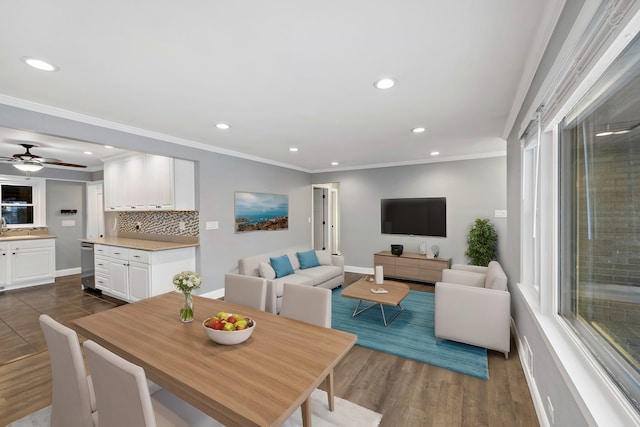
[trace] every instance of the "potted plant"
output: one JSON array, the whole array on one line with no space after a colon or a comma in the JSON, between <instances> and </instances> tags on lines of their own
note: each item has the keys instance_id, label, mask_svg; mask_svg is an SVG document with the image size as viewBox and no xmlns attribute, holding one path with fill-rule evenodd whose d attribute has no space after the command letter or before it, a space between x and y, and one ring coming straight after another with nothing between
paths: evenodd
<instances>
[{"instance_id":1,"label":"potted plant","mask_svg":"<svg viewBox=\"0 0 640 427\"><path fill-rule=\"evenodd\" d=\"M489 262L496 258L497 233L492 223L487 219L476 218L474 224L471 228L468 235L468 245L465 254L470 260L471 265L487 266Z\"/></svg>"}]
</instances>

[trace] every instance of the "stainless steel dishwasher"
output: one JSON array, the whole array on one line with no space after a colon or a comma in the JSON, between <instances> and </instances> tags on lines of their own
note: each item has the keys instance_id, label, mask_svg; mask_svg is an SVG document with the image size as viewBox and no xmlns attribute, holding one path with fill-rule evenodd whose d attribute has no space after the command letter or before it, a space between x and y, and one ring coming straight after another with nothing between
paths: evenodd
<instances>
[{"instance_id":1,"label":"stainless steel dishwasher","mask_svg":"<svg viewBox=\"0 0 640 427\"><path fill-rule=\"evenodd\" d=\"M95 290L95 278L94 255L94 244L87 242L81 242L81 280L83 289L90 289Z\"/></svg>"}]
</instances>

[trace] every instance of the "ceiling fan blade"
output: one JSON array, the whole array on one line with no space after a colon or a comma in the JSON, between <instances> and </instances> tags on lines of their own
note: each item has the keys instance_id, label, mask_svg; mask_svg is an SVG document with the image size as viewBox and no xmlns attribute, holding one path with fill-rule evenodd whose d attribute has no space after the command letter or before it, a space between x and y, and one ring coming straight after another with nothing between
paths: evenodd
<instances>
[{"instance_id":1,"label":"ceiling fan blade","mask_svg":"<svg viewBox=\"0 0 640 427\"><path fill-rule=\"evenodd\" d=\"M69 167L83 168L87 168L87 166L85 165L75 164L58 161L41 161L41 163L49 164L53 165ZM48 159L51 160L56 160L54 159Z\"/></svg>"},{"instance_id":2,"label":"ceiling fan blade","mask_svg":"<svg viewBox=\"0 0 640 427\"><path fill-rule=\"evenodd\" d=\"M36 161L42 163L55 163L62 162L61 160L53 158L45 158L38 156L29 160Z\"/></svg>"}]
</instances>

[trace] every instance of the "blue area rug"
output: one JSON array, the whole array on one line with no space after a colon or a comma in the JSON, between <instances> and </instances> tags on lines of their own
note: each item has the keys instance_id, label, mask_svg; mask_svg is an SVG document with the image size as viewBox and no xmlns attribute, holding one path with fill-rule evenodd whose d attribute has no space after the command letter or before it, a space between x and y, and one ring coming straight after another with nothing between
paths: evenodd
<instances>
[{"instance_id":1,"label":"blue area rug","mask_svg":"<svg viewBox=\"0 0 640 427\"><path fill-rule=\"evenodd\" d=\"M401 304L405 309L388 327L384 326L379 306L374 307L354 318L352 314L359 300L341 297L342 287L333 290L332 309L332 328L353 333L358 336L357 344L369 348L422 362L483 379L489 379L486 349L441 339L436 346L434 331L434 294L412 290ZM385 306L385 315L389 320L398 308ZM363 306L370 304L363 301Z\"/></svg>"}]
</instances>

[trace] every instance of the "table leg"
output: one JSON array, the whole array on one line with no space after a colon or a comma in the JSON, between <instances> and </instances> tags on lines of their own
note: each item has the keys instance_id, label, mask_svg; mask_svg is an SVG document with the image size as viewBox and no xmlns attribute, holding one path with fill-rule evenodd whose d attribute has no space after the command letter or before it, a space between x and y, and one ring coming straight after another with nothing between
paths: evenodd
<instances>
[{"instance_id":1,"label":"table leg","mask_svg":"<svg viewBox=\"0 0 640 427\"><path fill-rule=\"evenodd\" d=\"M301 408L302 421L303 427L311 427L311 398L310 396L302 403Z\"/></svg>"},{"instance_id":2,"label":"table leg","mask_svg":"<svg viewBox=\"0 0 640 427\"><path fill-rule=\"evenodd\" d=\"M333 379L333 370L331 370L329 374L326 378L326 386L327 390L328 402L329 411L334 411L334 400Z\"/></svg>"},{"instance_id":3,"label":"table leg","mask_svg":"<svg viewBox=\"0 0 640 427\"><path fill-rule=\"evenodd\" d=\"M376 306L377 305L381 305L378 303L372 303L364 308L362 309L360 309L361 303L362 305L363 300L359 300L357 305L353 312L352 317L355 317L366 311L371 308Z\"/></svg>"},{"instance_id":4,"label":"table leg","mask_svg":"<svg viewBox=\"0 0 640 427\"><path fill-rule=\"evenodd\" d=\"M399 303L398 306L400 310L394 314L388 322L387 322L383 305L381 304L380 304L383 320L385 327L387 327L391 322L397 318L404 309Z\"/></svg>"}]
</instances>

